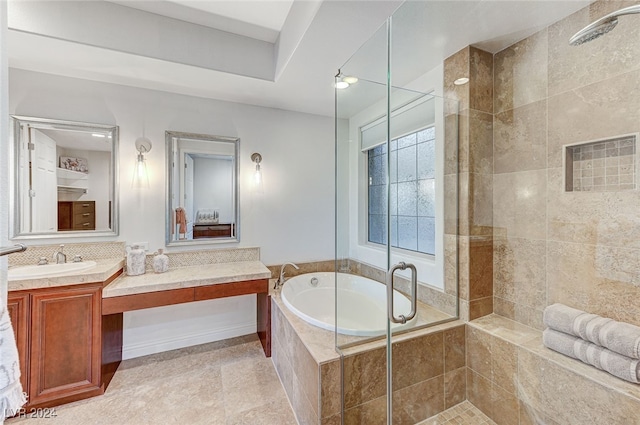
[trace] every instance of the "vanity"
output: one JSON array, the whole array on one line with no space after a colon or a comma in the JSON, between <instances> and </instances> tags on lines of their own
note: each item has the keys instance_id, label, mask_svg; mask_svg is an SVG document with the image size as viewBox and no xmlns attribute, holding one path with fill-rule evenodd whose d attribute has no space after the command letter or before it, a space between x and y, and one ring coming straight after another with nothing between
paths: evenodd
<instances>
[{"instance_id":1,"label":"vanity","mask_svg":"<svg viewBox=\"0 0 640 425\"><path fill-rule=\"evenodd\" d=\"M16 337L22 370L21 382L28 397L27 409L46 408L103 394L122 360L123 312L249 294L257 294L257 332L266 356L271 356L270 298L268 292L268 283L271 273L254 255L258 249L248 249L250 253L238 261L218 262L173 268L162 274L148 273L138 276L123 275L123 262L122 258L96 260L96 265L90 269L55 277L44 277L9 281L8 307ZM180 256L193 258L193 254L176 253L176 262L180 265ZM214 251L213 261L226 259ZM232 250L243 253L245 249Z\"/></svg>"},{"instance_id":2,"label":"vanity","mask_svg":"<svg viewBox=\"0 0 640 425\"><path fill-rule=\"evenodd\" d=\"M117 333L122 334L122 323L112 322L118 318L103 318L101 308L103 288L118 278L122 274L123 259L98 260L92 269L65 276L47 277L9 281L8 310L14 328L22 371L21 382L24 390L28 395L27 408L34 409L53 406L103 394L119 363L112 354L122 350L117 345Z\"/></svg>"}]
</instances>

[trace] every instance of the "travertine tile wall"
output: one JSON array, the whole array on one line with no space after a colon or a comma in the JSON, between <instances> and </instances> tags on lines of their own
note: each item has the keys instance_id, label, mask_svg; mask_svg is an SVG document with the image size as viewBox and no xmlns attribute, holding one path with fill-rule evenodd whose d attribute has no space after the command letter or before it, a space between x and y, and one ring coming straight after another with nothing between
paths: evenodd
<instances>
[{"instance_id":1,"label":"travertine tile wall","mask_svg":"<svg viewBox=\"0 0 640 425\"><path fill-rule=\"evenodd\" d=\"M493 216L494 230L494 312L538 329L542 329L542 311L548 305L557 302L640 326L640 218L640 193L636 190L590 191L565 192L562 145L610 138L640 131L640 28L636 17L622 20L614 31L589 43L576 47L568 45L568 38L590 22L615 10L639 2L599 1L500 52L495 55Z\"/></svg>"},{"instance_id":2,"label":"travertine tile wall","mask_svg":"<svg viewBox=\"0 0 640 425\"><path fill-rule=\"evenodd\" d=\"M445 330L435 329L424 332L419 336L393 343L393 424L411 425L427 419L465 400L466 394L465 337L465 327L459 325ZM384 425L386 421L386 349L382 346L371 350L346 355L344 359L344 425Z\"/></svg>"},{"instance_id":3,"label":"travertine tile wall","mask_svg":"<svg viewBox=\"0 0 640 425\"><path fill-rule=\"evenodd\" d=\"M332 332L319 329L303 322L287 311L277 294L272 294L272 359L300 424L339 425L342 420L342 395L341 386L344 379L344 425L386 424L386 350L382 340L348 349L344 354L343 368L337 353L331 348L334 341ZM394 379L394 424L415 424L465 400L466 396L465 327L459 321L421 330L401 337L393 345Z\"/></svg>"},{"instance_id":4,"label":"travertine tile wall","mask_svg":"<svg viewBox=\"0 0 640 425\"><path fill-rule=\"evenodd\" d=\"M458 274L455 273L455 264L446 264L445 293L455 294L456 276L459 283L460 315L462 319L472 319L489 314L493 311L493 202L493 55L473 47L467 47L444 61L444 79L445 97L459 100L459 110L455 113L449 109L445 118L446 136L458 134L458 140L446 139L445 211L458 211L457 221L450 215L445 216L445 250L452 253L458 243ZM461 77L467 77L471 80L465 85L457 86L452 82ZM458 124L458 132L450 128ZM457 170L458 190L455 189Z\"/></svg>"},{"instance_id":5,"label":"travertine tile wall","mask_svg":"<svg viewBox=\"0 0 640 425\"><path fill-rule=\"evenodd\" d=\"M541 332L501 316L494 314L467 323L467 399L499 425L534 425L637 424L640 407L640 386L624 381L595 368L550 350L543 346Z\"/></svg>"}]
</instances>

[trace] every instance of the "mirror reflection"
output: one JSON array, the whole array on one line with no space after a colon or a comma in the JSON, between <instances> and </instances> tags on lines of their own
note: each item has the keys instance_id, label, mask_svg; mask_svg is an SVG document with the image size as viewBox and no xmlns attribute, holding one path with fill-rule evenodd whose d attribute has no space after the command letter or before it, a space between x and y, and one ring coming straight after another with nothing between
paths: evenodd
<instances>
[{"instance_id":1,"label":"mirror reflection","mask_svg":"<svg viewBox=\"0 0 640 425\"><path fill-rule=\"evenodd\" d=\"M237 188L239 139L235 138L167 131L166 136L168 159L168 174L167 245L194 242L204 243L238 241L238 203Z\"/></svg>"},{"instance_id":2,"label":"mirror reflection","mask_svg":"<svg viewBox=\"0 0 640 425\"><path fill-rule=\"evenodd\" d=\"M13 116L14 146L14 205L13 218L14 238L31 236L38 237L81 236L91 233L111 235L116 233L115 173L116 168L115 155L118 134L116 126L70 122L28 117Z\"/></svg>"}]
</instances>

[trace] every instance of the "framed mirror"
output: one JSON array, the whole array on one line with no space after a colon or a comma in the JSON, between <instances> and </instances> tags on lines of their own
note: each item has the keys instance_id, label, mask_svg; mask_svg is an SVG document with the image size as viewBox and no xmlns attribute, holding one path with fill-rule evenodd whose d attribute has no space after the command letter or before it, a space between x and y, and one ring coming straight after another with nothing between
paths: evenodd
<instances>
[{"instance_id":1,"label":"framed mirror","mask_svg":"<svg viewBox=\"0 0 640 425\"><path fill-rule=\"evenodd\" d=\"M12 239L29 239L98 236L114 236L118 234L118 179L117 164L118 126L19 116L12 116L12 183L11 203L13 207L11 214Z\"/></svg>"},{"instance_id":2,"label":"framed mirror","mask_svg":"<svg viewBox=\"0 0 640 425\"><path fill-rule=\"evenodd\" d=\"M168 131L166 135L167 157L167 195L166 240L168 246L199 243L226 243L239 241L239 218L238 185L239 168L238 161L240 140L236 138Z\"/></svg>"}]
</instances>

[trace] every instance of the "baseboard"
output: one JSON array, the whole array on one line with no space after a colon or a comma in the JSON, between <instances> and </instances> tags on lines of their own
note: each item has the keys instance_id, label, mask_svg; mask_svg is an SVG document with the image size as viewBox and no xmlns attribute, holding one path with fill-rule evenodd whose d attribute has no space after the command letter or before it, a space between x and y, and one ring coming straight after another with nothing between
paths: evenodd
<instances>
[{"instance_id":1,"label":"baseboard","mask_svg":"<svg viewBox=\"0 0 640 425\"><path fill-rule=\"evenodd\" d=\"M257 322L253 322L240 324L222 329L216 329L188 334L176 335L166 338L158 339L151 341L145 341L140 343L128 344L123 347L122 355L124 360L176 349L207 343L250 334L257 332Z\"/></svg>"}]
</instances>

